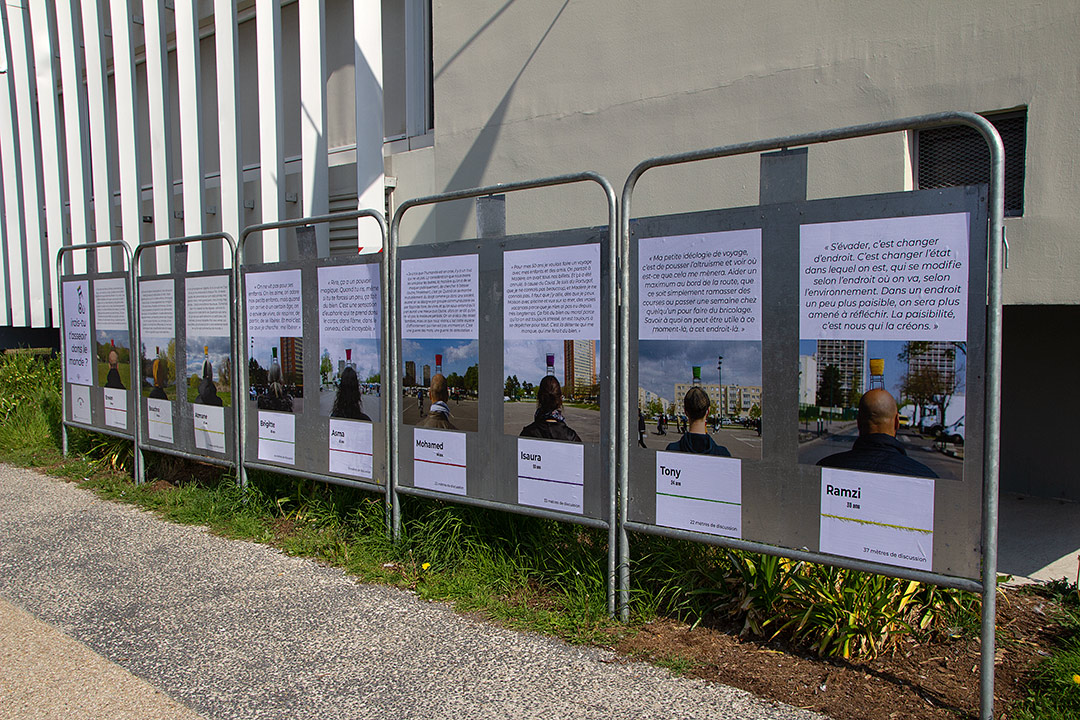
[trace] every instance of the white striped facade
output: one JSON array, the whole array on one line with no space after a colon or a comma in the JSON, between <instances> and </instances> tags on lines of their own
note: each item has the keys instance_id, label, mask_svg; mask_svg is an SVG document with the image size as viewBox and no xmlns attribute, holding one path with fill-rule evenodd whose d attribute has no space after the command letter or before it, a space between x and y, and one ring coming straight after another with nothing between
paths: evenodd
<instances>
[{"instance_id":1,"label":"white striped facade","mask_svg":"<svg viewBox=\"0 0 1080 720\"><path fill-rule=\"evenodd\" d=\"M396 29L429 17L427 0L2 0L0 8L0 327L59 327L55 257L61 246L122 239L131 249L141 242L224 230L236 238L247 225L358 207L384 209L383 39ZM318 236L321 253L344 251L359 240L363 250L378 250L380 239L361 223L351 228L323 228ZM223 247L208 243L189 251L188 271L227 267L232 262ZM284 246L268 237L264 247L252 239L253 255L270 261L282 256ZM146 253L143 273L170 270L168 252ZM429 132L422 99L419 121L411 120L404 136L396 131L389 141ZM122 253L99 252L96 259L99 271L119 270ZM73 253L64 271L84 272L87 253ZM428 93L408 91L413 106ZM392 32L383 30L385 12Z\"/></svg>"}]
</instances>

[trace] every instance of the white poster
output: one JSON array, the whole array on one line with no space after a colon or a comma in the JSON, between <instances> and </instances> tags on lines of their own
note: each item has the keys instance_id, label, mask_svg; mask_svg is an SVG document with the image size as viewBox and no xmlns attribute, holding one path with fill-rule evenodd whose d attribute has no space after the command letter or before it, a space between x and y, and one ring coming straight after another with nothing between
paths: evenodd
<instances>
[{"instance_id":1,"label":"white poster","mask_svg":"<svg viewBox=\"0 0 1080 720\"><path fill-rule=\"evenodd\" d=\"M140 333L145 337L173 338L175 334L175 284L173 279L142 280L139 285L139 293Z\"/></svg>"},{"instance_id":2,"label":"white poster","mask_svg":"<svg viewBox=\"0 0 1080 720\"><path fill-rule=\"evenodd\" d=\"M172 405L171 401L147 398L147 421L148 435L150 439L166 443L173 443Z\"/></svg>"},{"instance_id":3,"label":"white poster","mask_svg":"<svg viewBox=\"0 0 1080 720\"><path fill-rule=\"evenodd\" d=\"M88 281L63 282L64 303L65 363L66 382L89 387L92 383L93 368L92 343L90 335ZM89 404L87 396L86 412L89 412ZM88 417L84 422L90 422Z\"/></svg>"},{"instance_id":4,"label":"white poster","mask_svg":"<svg viewBox=\"0 0 1080 720\"><path fill-rule=\"evenodd\" d=\"M367 264L318 268L319 311L320 337L322 344L331 338L340 338L376 340L380 337L381 318L380 305L381 289L380 266L375 263Z\"/></svg>"},{"instance_id":5,"label":"white poster","mask_svg":"<svg viewBox=\"0 0 1080 720\"><path fill-rule=\"evenodd\" d=\"M644 238L639 241L639 340L761 340L761 229L751 229L667 237Z\"/></svg>"},{"instance_id":6,"label":"white poster","mask_svg":"<svg viewBox=\"0 0 1080 720\"><path fill-rule=\"evenodd\" d=\"M226 453L225 438L225 424L224 407L193 404L193 417L195 441L196 448L218 453Z\"/></svg>"},{"instance_id":7,"label":"white poster","mask_svg":"<svg viewBox=\"0 0 1080 720\"><path fill-rule=\"evenodd\" d=\"M126 290L126 282L124 278L97 279L94 283L94 301L95 315L94 324L97 331L121 331L126 332L128 328L128 306Z\"/></svg>"},{"instance_id":8,"label":"white poster","mask_svg":"<svg viewBox=\"0 0 1080 720\"><path fill-rule=\"evenodd\" d=\"M415 487L466 496L466 435L460 432L415 428L413 432L414 448L413 483Z\"/></svg>"},{"instance_id":9,"label":"white poster","mask_svg":"<svg viewBox=\"0 0 1080 720\"><path fill-rule=\"evenodd\" d=\"M186 333L189 339L197 337L230 337L230 309L229 280L228 276L200 276L185 278L185 313Z\"/></svg>"},{"instance_id":10,"label":"white poster","mask_svg":"<svg viewBox=\"0 0 1080 720\"><path fill-rule=\"evenodd\" d=\"M879 563L930 571L932 567L935 480L828 468L822 468L821 489L820 551Z\"/></svg>"},{"instance_id":11,"label":"white poster","mask_svg":"<svg viewBox=\"0 0 1080 720\"><path fill-rule=\"evenodd\" d=\"M291 465L295 464L295 416L289 413L258 411L258 459L265 460Z\"/></svg>"},{"instance_id":12,"label":"white poster","mask_svg":"<svg viewBox=\"0 0 1080 720\"><path fill-rule=\"evenodd\" d=\"M249 338L303 337L301 289L301 270L297 270L251 273L246 274L247 333Z\"/></svg>"},{"instance_id":13,"label":"white poster","mask_svg":"<svg viewBox=\"0 0 1080 720\"><path fill-rule=\"evenodd\" d=\"M85 385L70 385L71 415L73 421L86 424L91 424L92 418L89 387Z\"/></svg>"},{"instance_id":14,"label":"white poster","mask_svg":"<svg viewBox=\"0 0 1080 720\"><path fill-rule=\"evenodd\" d=\"M801 226L800 307L800 337L806 339L957 341L966 340L967 318L969 218L967 212L940 215L877 219L807 225Z\"/></svg>"},{"instance_id":15,"label":"white poster","mask_svg":"<svg viewBox=\"0 0 1080 720\"><path fill-rule=\"evenodd\" d=\"M556 511L581 514L583 510L583 480L584 448L581 444L529 439L518 439L518 503Z\"/></svg>"},{"instance_id":16,"label":"white poster","mask_svg":"<svg viewBox=\"0 0 1080 720\"><path fill-rule=\"evenodd\" d=\"M656 525L730 537L741 538L741 461L737 459L685 453L656 452Z\"/></svg>"},{"instance_id":17,"label":"white poster","mask_svg":"<svg viewBox=\"0 0 1080 720\"><path fill-rule=\"evenodd\" d=\"M401 338L422 339L436 339L451 338L478 339L479 294L478 289L478 254L404 260L401 264Z\"/></svg>"},{"instance_id":18,"label":"white poster","mask_svg":"<svg viewBox=\"0 0 1080 720\"><path fill-rule=\"evenodd\" d=\"M514 341L556 338L564 340L600 340L600 244L581 245L511 251L504 252L504 341Z\"/></svg>"},{"instance_id":19,"label":"white poster","mask_svg":"<svg viewBox=\"0 0 1080 720\"><path fill-rule=\"evenodd\" d=\"M369 479L373 478L373 427L371 423L359 421L333 418L329 420L329 470L333 473Z\"/></svg>"},{"instance_id":20,"label":"white poster","mask_svg":"<svg viewBox=\"0 0 1080 720\"><path fill-rule=\"evenodd\" d=\"M125 430L127 429L127 392L123 390L104 388L103 392L104 396L105 423L107 426Z\"/></svg>"}]
</instances>

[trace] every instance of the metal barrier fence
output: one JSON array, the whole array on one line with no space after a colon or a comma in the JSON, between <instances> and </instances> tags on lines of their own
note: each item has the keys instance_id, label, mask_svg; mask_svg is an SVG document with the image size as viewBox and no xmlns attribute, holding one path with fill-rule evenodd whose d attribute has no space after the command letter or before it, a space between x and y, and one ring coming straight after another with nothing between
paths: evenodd
<instances>
[{"instance_id":1,"label":"metal barrier fence","mask_svg":"<svg viewBox=\"0 0 1080 720\"><path fill-rule=\"evenodd\" d=\"M985 388L983 422L981 549L982 553L981 582L946 575L809 551L805 548L788 548L761 542L753 542L627 521L630 421L629 391L620 392L620 427L619 486L624 501L620 508L620 574L619 605L622 618L628 619L629 545L627 531L651 533L792 558L974 591L982 593L981 717L992 718L993 690L994 631L997 551L998 470L1001 344L1001 284L1003 233L1003 184L1004 150L995 128L982 117L969 113L949 112L736 144L654 158L639 163L630 173L624 185L620 221L620 256L626 260L622 265L620 281L624 299L621 316L620 377L629 378L631 272L629 267L633 192L638 181L649 169L875 135L961 124L974 128L985 138L991 154L991 176L989 192L988 265L988 301L986 307Z\"/></svg>"},{"instance_id":2,"label":"metal barrier fence","mask_svg":"<svg viewBox=\"0 0 1080 720\"><path fill-rule=\"evenodd\" d=\"M992 717L995 597L997 556L997 513L1001 346L1001 287L1003 232L1003 150L999 136L987 120L969 113L943 113L737 144L649 159L636 165L624 184L620 216L615 194L607 180L594 173L579 173L518 183L500 184L408 200L398 208L388 229L382 212L367 209L245 227L236 245L225 232L140 244L133 257L120 241L63 247L56 257L59 277L66 253L123 246L128 266L127 274L106 277L126 281L126 292L134 292L133 311L126 314L134 352L141 347L139 282L138 259L145 249L224 239L233 248L233 267L229 274L235 312L230 339L232 357L241 364L230 376L233 405L233 454L242 487L246 487L248 470L255 469L384 493L392 535L399 537L401 524L399 493L608 529L608 607L627 620L630 572L628 531L657 534L930 583L982 593L981 716ZM991 154L991 180L989 185L985 322L970 325L983 333L984 351L980 350L984 387L980 462L976 466L981 472L981 579L902 567L793 547L672 528L628 519L631 428L630 396L631 298L636 296L630 270L632 200L637 181L650 169L734 156L956 124L972 127L985 138ZM559 511L522 503L401 485L402 336L398 310L401 304L401 261L423 257L424 246L400 247L400 224L407 211L420 206L583 182L597 183L604 190L608 211L607 231L580 229L539 235L465 241L485 255L485 272L501 272L508 252L541 249L567 249L598 245L600 292L602 374L601 407L609 420L599 435L600 475L608 480L605 508L597 513ZM379 225L386 253L380 259L380 403L383 476L378 478L374 456L369 480L295 468L287 464L249 459L245 444L258 444L247 405L251 380L245 351L249 342L246 276L256 268L245 262L245 245L253 233L363 218L372 217ZM136 459L136 478L143 480L143 449L228 465L230 460L143 441L142 367L133 374ZM71 386L65 362L62 379L65 394L63 417L65 453L68 426L124 437L128 434L71 418ZM299 261L258 265L258 271L297 270L317 275L319 269L365 264L359 261L319 263L313 256ZM511 454L509 441L496 441L480 455L485 470L504 472ZM503 417L489 396L485 423ZM310 303L302 303L306 323L319 316ZM494 367L503 367L494 357L502 348L483 351ZM484 282L499 293L505 289L498 279ZM909 215L931 205L913 205L903 212ZM312 445L306 454L333 450ZM957 209L977 207L950 200ZM65 300L61 291L60 314L65 317ZM62 348L67 359L69 350L65 332ZM488 376L488 390L499 387ZM464 253L456 246L451 255Z\"/></svg>"},{"instance_id":3,"label":"metal barrier fence","mask_svg":"<svg viewBox=\"0 0 1080 720\"><path fill-rule=\"evenodd\" d=\"M76 287L77 314L86 316L81 325L85 330L84 362L91 363L92 349L96 342L90 333L95 324L90 321L90 310L94 296L89 290L89 282L99 280L123 280L125 296L123 302L126 314L127 332L131 334L133 322L130 305L126 300L131 294L130 270L132 266L132 257L128 246L123 241L107 241L80 245L68 245L59 249L56 259L57 277L61 283L60 302L61 332L62 448L65 456L68 452L67 427L76 427L112 436L133 439L134 434L109 427L110 423L104 422L100 425L92 425L92 403L90 393L92 383L93 365L88 368L84 381L72 384L85 389L85 393L69 386L68 364L71 354L68 347L69 319L65 313L65 286L86 282L85 298L80 287ZM73 279L66 280L63 271L64 256L78 252L90 251L112 247L115 253L120 250L127 266L124 272L99 275L96 271L96 259L93 255L89 256L83 281L75 280L75 274L67 276ZM80 420L74 419L72 411L76 402L74 395L78 391L80 396L78 402L85 412ZM125 422L131 406L131 396L126 396Z\"/></svg>"},{"instance_id":4,"label":"metal barrier fence","mask_svg":"<svg viewBox=\"0 0 1080 720\"><path fill-rule=\"evenodd\" d=\"M456 493L400 485L402 470L399 452L391 453L394 536L399 537L401 523L399 494L420 496L607 529L609 558L607 591L609 612L614 614L616 531L615 438L615 379L612 371L617 347L615 341L615 280L617 263L616 228L617 206L614 191L606 179L594 173L586 172L524 182L493 185L407 200L399 206L390 225L390 261L394 266L391 292L397 308L405 301L397 282L401 276L399 243L400 223L407 212L416 207L511 192L585 182L597 183L604 191L608 209L606 237L598 238L607 262L600 273L604 278L601 294L603 306L601 323L609 343L602 350L602 361L607 382L601 389L602 403L608 423L600 438L602 471L608 480L606 511L592 518L579 507L578 514L553 510L521 502L521 472L518 464L518 502L466 495L464 481ZM396 353L391 374L391 396L395 420L391 424L391 447L401 449L398 404L402 402L401 324L396 311L391 318L391 342ZM510 442L489 439L482 445L475 443L481 457L480 462L467 464L501 478L517 460L518 452L510 452ZM517 242L512 238L484 238L474 242L481 252L494 247L497 239L508 252L518 248L558 247L560 233L550 233L543 240ZM487 400L480 399L490 410L482 412L491 424L504 413L493 406L492 392L502 399L501 382L488 382ZM480 256L487 269L501 279L505 257L499 252L499 258ZM492 337L480 336L492 341L502 337L503 316L489 322ZM494 353L503 353L502 346L488 351L480 349L481 357L489 353L494 367L503 367L503 356L496 359ZM579 246L583 239L576 235L565 247ZM503 426L488 429L503 438ZM410 251L420 253L423 247L411 246ZM468 442L466 438L461 444L462 457ZM498 279L491 287L503 287ZM439 248L457 253L456 248Z\"/></svg>"},{"instance_id":5,"label":"metal barrier fence","mask_svg":"<svg viewBox=\"0 0 1080 720\"><path fill-rule=\"evenodd\" d=\"M252 388L247 353L238 352L237 357L241 360L240 383L244 397L240 402L240 436L246 446L255 445L254 453L250 446L243 449L240 473L242 486L247 487L247 470L255 469L382 493L385 499L389 523L390 483L385 471L380 478L374 452L370 479L358 479L333 474L302 469L283 463L259 461L257 427L253 442L251 412L248 407L248 389ZM387 247L387 230L384 215L376 210L362 209L358 210L254 225L243 229L236 249L234 265L240 276L237 321L238 346L246 351L249 343L248 328L247 276L254 268L246 262L245 253L246 244L253 234L273 230L304 227L370 217L378 223L384 248ZM368 264L374 261L366 258L378 258L381 293L378 306L381 316L379 331L382 339L380 366L381 379L388 377L388 364L389 266L385 252L378 255L351 257L336 264L327 258L315 258L313 242L310 248L299 247L300 261L259 264L260 271L274 271L286 268L300 273L302 267L316 276L320 268ZM308 466L321 466L321 460L315 459L317 452L331 453L328 445L317 448L312 440L321 439L323 430L329 435L330 430L321 423L309 419L300 421L312 432L300 447ZM381 447L372 446L385 458L390 454L388 423L390 418L384 382L380 382L382 428L378 438ZM315 315L304 320L318 322L318 296L315 302L302 303ZM321 385L314 398L320 400Z\"/></svg>"},{"instance_id":6,"label":"metal barrier fence","mask_svg":"<svg viewBox=\"0 0 1080 720\"><path fill-rule=\"evenodd\" d=\"M235 254L235 241L227 232L218 232L142 243L135 248L131 266L131 284L134 292L132 305L135 319L133 330L133 349L140 350L135 403L135 479L138 484L145 482L145 450L230 468L238 467L240 460L238 397L235 371L230 372L230 388L232 431L224 424L225 416L222 412L221 449L217 455L198 451L198 442L193 440L196 449L176 447L181 443L151 442L149 407L150 398L142 399L142 350L141 281L152 282L157 279L172 283L172 298L175 299L175 282L181 279L185 280L185 299L189 290L186 281L195 277L227 277L227 292L234 303L238 286L236 266L228 271L211 271L197 276L186 273L187 248L190 244L223 241L228 245L231 255ZM164 247L173 247L173 265L170 274L142 279L139 260L144 251ZM183 306L173 302L172 317L174 328L173 339L184 337L184 348L176 347L177 353L184 352L186 357L187 337L186 321L182 332L175 327L177 312ZM176 365L176 405L181 408L191 404L182 399L181 392L187 381L181 382L180 368ZM230 313L229 318L229 353L232 358L237 357L236 334ZM169 410L169 423L174 425L177 412L170 403ZM184 424L179 432L186 437L187 428ZM187 321L187 308L180 314ZM226 440L231 434L233 442L230 446ZM144 428L144 401L147 409ZM193 423L193 436L199 432ZM171 428L167 435L174 435Z\"/></svg>"}]
</instances>

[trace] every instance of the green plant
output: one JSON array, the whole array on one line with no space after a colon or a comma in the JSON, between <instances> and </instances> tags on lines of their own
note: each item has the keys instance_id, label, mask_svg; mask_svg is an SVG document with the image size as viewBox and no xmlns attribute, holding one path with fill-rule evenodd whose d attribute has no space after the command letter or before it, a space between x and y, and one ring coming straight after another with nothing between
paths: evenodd
<instances>
[{"instance_id":1,"label":"green plant","mask_svg":"<svg viewBox=\"0 0 1080 720\"><path fill-rule=\"evenodd\" d=\"M25 354L6 354L0 357L0 451L13 458L33 464L35 458L45 453L54 452L60 445L61 399L58 361Z\"/></svg>"},{"instance_id":2,"label":"green plant","mask_svg":"<svg viewBox=\"0 0 1080 720\"><path fill-rule=\"evenodd\" d=\"M776 556L729 550L730 566L736 573L727 580L731 601L732 613L742 618L743 622L742 634L752 633L757 636L775 637L782 628L778 627L770 633L767 628L783 620L785 607L794 600L790 593L792 580L798 577L805 564Z\"/></svg>"},{"instance_id":3,"label":"green plant","mask_svg":"<svg viewBox=\"0 0 1080 720\"><path fill-rule=\"evenodd\" d=\"M783 625L798 642L806 643L820 655L849 658L854 655L872 657L893 644L912 629L904 618L904 611L917 589L918 583L906 583L906 587L891 578L848 571L844 569L826 566L812 566L807 574L798 578L796 591L792 593L792 617Z\"/></svg>"},{"instance_id":4,"label":"green plant","mask_svg":"<svg viewBox=\"0 0 1080 720\"><path fill-rule=\"evenodd\" d=\"M95 435L91 441L88 453L95 465L102 469L129 474L133 473L134 461L133 441L127 438L105 435Z\"/></svg>"}]
</instances>

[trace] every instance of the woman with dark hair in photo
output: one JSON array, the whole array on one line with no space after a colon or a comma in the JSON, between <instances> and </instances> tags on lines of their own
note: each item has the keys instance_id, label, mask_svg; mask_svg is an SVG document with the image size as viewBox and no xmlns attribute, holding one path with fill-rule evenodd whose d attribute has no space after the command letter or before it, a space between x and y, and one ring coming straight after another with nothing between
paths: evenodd
<instances>
[{"instance_id":1,"label":"woman with dark hair in photo","mask_svg":"<svg viewBox=\"0 0 1080 720\"><path fill-rule=\"evenodd\" d=\"M356 371L351 367L345 367L340 376L338 389L331 412L331 417L356 420L371 421L370 417L365 414L362 409L362 395Z\"/></svg>"},{"instance_id":2,"label":"woman with dark hair in photo","mask_svg":"<svg viewBox=\"0 0 1080 720\"><path fill-rule=\"evenodd\" d=\"M216 384L213 381L213 372L212 363L208 360L204 360L202 371L202 378L200 382L198 395L195 402L199 404L218 407L223 406L223 401L217 394Z\"/></svg>"},{"instance_id":3,"label":"woman with dark hair in photo","mask_svg":"<svg viewBox=\"0 0 1080 720\"><path fill-rule=\"evenodd\" d=\"M693 386L686 394L684 398L684 408L689 424L688 430L682 436L680 440L669 444L665 449L670 452L683 452L731 457L729 450L725 447L716 443L714 439L708 434L706 419L711 403L707 393L700 386Z\"/></svg>"},{"instance_id":4,"label":"woman with dark hair in photo","mask_svg":"<svg viewBox=\"0 0 1080 720\"><path fill-rule=\"evenodd\" d=\"M562 395L560 382L553 376L548 374L541 381L537 390L537 401L538 405L534 418L534 422L524 427L520 433L520 437L527 437L568 441L582 443L581 439L575 431L566 425L561 411L562 407Z\"/></svg>"}]
</instances>

